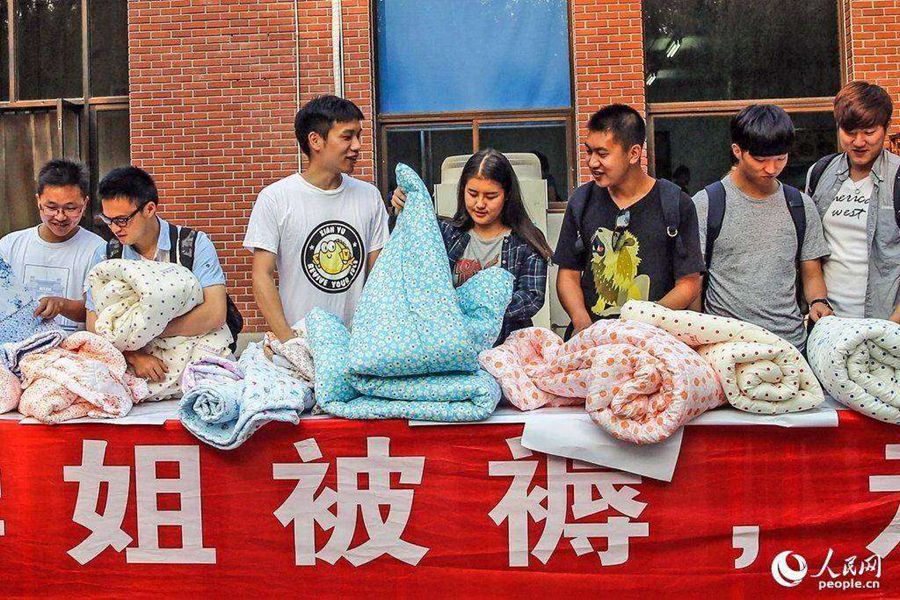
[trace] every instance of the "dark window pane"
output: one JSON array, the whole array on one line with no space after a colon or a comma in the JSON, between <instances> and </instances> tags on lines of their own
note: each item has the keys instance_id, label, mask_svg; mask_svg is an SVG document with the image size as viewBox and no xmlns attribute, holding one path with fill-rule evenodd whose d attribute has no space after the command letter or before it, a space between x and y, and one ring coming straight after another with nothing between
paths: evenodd
<instances>
[{"instance_id":1,"label":"dark window pane","mask_svg":"<svg viewBox=\"0 0 900 600\"><path fill-rule=\"evenodd\" d=\"M12 111L0 113L0 197L5 199L6 203L0 213L0 236L12 231L33 226L40 221L34 197L37 175L44 163L59 154L60 143L56 110L39 109L26 111Z\"/></svg>"},{"instance_id":2,"label":"dark window pane","mask_svg":"<svg viewBox=\"0 0 900 600\"><path fill-rule=\"evenodd\" d=\"M90 84L92 96L122 96L128 94L128 43L127 20L127 0L91 0L89 17L90 61Z\"/></svg>"},{"instance_id":3,"label":"dark window pane","mask_svg":"<svg viewBox=\"0 0 900 600\"><path fill-rule=\"evenodd\" d=\"M19 0L16 4L17 71L20 97L24 99L41 99L82 96L82 49L81 0Z\"/></svg>"},{"instance_id":4,"label":"dark window pane","mask_svg":"<svg viewBox=\"0 0 900 600\"><path fill-rule=\"evenodd\" d=\"M387 130L388 168L388 190L393 190L396 186L396 182L394 170L398 162L403 162L415 170L433 194L435 184L440 182L441 165L448 156L471 154L473 150L472 129L467 125L452 125L450 126L433 126L426 128L411 127L399 129L391 129Z\"/></svg>"},{"instance_id":5,"label":"dark window pane","mask_svg":"<svg viewBox=\"0 0 900 600\"><path fill-rule=\"evenodd\" d=\"M806 0L802 2L786 2L782 0L645 0L643 4L644 40L647 100L651 102L830 96L836 93L840 84L840 59L836 0Z\"/></svg>"},{"instance_id":6,"label":"dark window pane","mask_svg":"<svg viewBox=\"0 0 900 600\"><path fill-rule=\"evenodd\" d=\"M656 177L672 179L675 171L682 167L688 168L688 180L686 186L691 195L725 175L731 167L730 132L730 117L653 118L654 140L653 157ZM820 157L836 151L837 137L833 113L799 113L791 115L797 132L796 142L789 156L788 164L780 176L780 181L803 189L808 168Z\"/></svg>"},{"instance_id":7,"label":"dark window pane","mask_svg":"<svg viewBox=\"0 0 900 600\"><path fill-rule=\"evenodd\" d=\"M379 110L383 113L516 109L566 107L571 106L568 19L567 0L377 0L375 4L378 54Z\"/></svg>"},{"instance_id":8,"label":"dark window pane","mask_svg":"<svg viewBox=\"0 0 900 600\"><path fill-rule=\"evenodd\" d=\"M505 153L524 152L536 154L542 161L542 178L548 181L548 202L566 201L568 193L568 173L566 147L566 126L564 122L543 123L535 122L533 123L481 124L479 128L479 145L482 149L490 147Z\"/></svg>"},{"instance_id":9,"label":"dark window pane","mask_svg":"<svg viewBox=\"0 0 900 600\"><path fill-rule=\"evenodd\" d=\"M6 3L0 6L0 100L9 100L9 55L8 32L8 13Z\"/></svg>"},{"instance_id":10,"label":"dark window pane","mask_svg":"<svg viewBox=\"0 0 900 600\"><path fill-rule=\"evenodd\" d=\"M103 176L116 167L128 165L130 160L129 115L128 110L96 110L95 114L94 163L91 168L95 187ZM99 214L101 207L94 193L94 215ZM104 227L98 227L99 231L105 231Z\"/></svg>"}]
</instances>

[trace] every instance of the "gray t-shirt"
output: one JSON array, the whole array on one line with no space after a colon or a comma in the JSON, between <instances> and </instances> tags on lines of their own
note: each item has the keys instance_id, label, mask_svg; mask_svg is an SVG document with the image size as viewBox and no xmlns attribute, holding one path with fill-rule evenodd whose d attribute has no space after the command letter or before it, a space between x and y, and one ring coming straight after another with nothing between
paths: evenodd
<instances>
[{"instance_id":1,"label":"gray t-shirt","mask_svg":"<svg viewBox=\"0 0 900 600\"><path fill-rule=\"evenodd\" d=\"M484 240L470 230L469 235L470 239L461 257L453 267L453 281L455 287L459 287L478 272L487 268L500 265L503 242L509 234L505 233L490 239Z\"/></svg>"},{"instance_id":2,"label":"gray t-shirt","mask_svg":"<svg viewBox=\"0 0 900 600\"><path fill-rule=\"evenodd\" d=\"M726 208L721 229L715 243L709 272L705 311L711 314L735 318L761 326L782 337L802 350L805 346L806 332L796 298L796 263L797 237L781 184L774 194L764 199L754 199L738 189L729 175L722 180L726 191ZM826 257L829 252L823 233L820 217L811 198L803 194L806 219L806 231L800 255L802 261ZM700 246L705 253L708 195L702 190L694 196L700 228Z\"/></svg>"}]
</instances>

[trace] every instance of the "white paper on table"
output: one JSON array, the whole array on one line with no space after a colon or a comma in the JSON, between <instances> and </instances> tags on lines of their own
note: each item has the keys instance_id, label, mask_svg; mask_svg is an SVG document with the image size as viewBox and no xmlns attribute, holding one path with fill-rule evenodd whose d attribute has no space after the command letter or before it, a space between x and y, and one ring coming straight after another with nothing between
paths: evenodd
<instances>
[{"instance_id":1,"label":"white paper on table","mask_svg":"<svg viewBox=\"0 0 900 600\"><path fill-rule=\"evenodd\" d=\"M511 406L501 406L488 418L482 421L462 422L447 422L416 420L411 420L407 423L411 426L465 425L488 425L525 423L531 417L539 415L543 418L563 418L575 415L586 415L583 405L556 407L546 407L530 411L523 411Z\"/></svg>"},{"instance_id":2,"label":"white paper on table","mask_svg":"<svg viewBox=\"0 0 900 600\"><path fill-rule=\"evenodd\" d=\"M521 442L522 446L531 450L578 460L668 482L672 480L680 451L683 433L682 427L666 440L657 444L640 445L615 439L594 423L587 413L571 414L565 417L548 419L535 415L526 420Z\"/></svg>"},{"instance_id":3,"label":"white paper on table","mask_svg":"<svg viewBox=\"0 0 900 600\"><path fill-rule=\"evenodd\" d=\"M75 424L127 425L162 425L168 420L179 420L179 399L154 402L148 402L135 405L126 417L111 419L80 418L67 421L58 425ZM29 417L21 419L20 424L28 425L41 424L39 420Z\"/></svg>"},{"instance_id":4,"label":"white paper on table","mask_svg":"<svg viewBox=\"0 0 900 600\"><path fill-rule=\"evenodd\" d=\"M689 422L688 425L705 426L709 425L732 426L742 426L765 425L792 428L838 427L839 420L834 401L827 398L824 403L812 409L801 412L776 415L767 415L745 412L726 405L704 413Z\"/></svg>"},{"instance_id":5,"label":"white paper on table","mask_svg":"<svg viewBox=\"0 0 900 600\"><path fill-rule=\"evenodd\" d=\"M0 414L0 420L22 421L23 417L21 414L15 411Z\"/></svg>"}]
</instances>

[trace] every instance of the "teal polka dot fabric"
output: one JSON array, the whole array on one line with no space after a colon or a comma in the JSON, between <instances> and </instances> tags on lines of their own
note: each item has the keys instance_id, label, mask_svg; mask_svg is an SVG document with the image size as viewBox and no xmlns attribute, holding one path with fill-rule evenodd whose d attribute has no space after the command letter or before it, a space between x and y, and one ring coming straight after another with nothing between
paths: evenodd
<instances>
[{"instance_id":1,"label":"teal polka dot fabric","mask_svg":"<svg viewBox=\"0 0 900 600\"><path fill-rule=\"evenodd\" d=\"M407 203L368 280L353 319L352 333L345 328L337 316L316 308L306 316L316 373L316 401L323 410L338 416L357 419L398 418L454 422L484 419L492 413L500 399L500 388L493 378L478 367L477 354L490 347L499 334L503 317L512 293L513 275L498 267L483 270L458 289L453 288L449 264L430 197L424 184L412 169L402 164L397 166L397 181L407 192Z\"/></svg>"}]
</instances>

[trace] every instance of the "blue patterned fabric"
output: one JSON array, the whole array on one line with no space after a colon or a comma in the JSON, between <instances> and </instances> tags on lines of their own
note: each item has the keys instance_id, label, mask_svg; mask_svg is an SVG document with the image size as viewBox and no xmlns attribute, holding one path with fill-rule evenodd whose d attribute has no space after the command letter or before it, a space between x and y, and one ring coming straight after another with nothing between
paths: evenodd
<instances>
[{"instance_id":1,"label":"blue patterned fabric","mask_svg":"<svg viewBox=\"0 0 900 600\"><path fill-rule=\"evenodd\" d=\"M312 390L307 384L291 376L287 370L276 366L264 357L261 343L252 343L244 350L238 363L239 369L244 375L244 379L226 383L203 383L185 393L180 402L180 418L185 428L202 441L219 449L228 450L237 448L262 426L271 421L289 422L297 425L301 413L312 406Z\"/></svg>"},{"instance_id":2,"label":"blue patterned fabric","mask_svg":"<svg viewBox=\"0 0 900 600\"><path fill-rule=\"evenodd\" d=\"M8 263L0 259L0 345L4 345L0 352L0 361L19 377L18 366L19 360L30 352L42 351L59 345L66 333L52 321L48 321L32 316L39 303L32 294L17 282Z\"/></svg>"},{"instance_id":3,"label":"blue patterned fabric","mask_svg":"<svg viewBox=\"0 0 900 600\"><path fill-rule=\"evenodd\" d=\"M392 235L368 279L353 320L352 334L345 328L338 317L316 308L307 315L307 324L316 370L316 401L323 410L337 416L362 419L381 418L404 418L441 421L468 421L484 419L492 413L501 396L498 384L478 367L477 354L492 345L498 334L512 293L513 275L498 267L483 270L455 291L442 238L427 189L413 170L402 164L397 166L397 183L407 191L407 201Z\"/></svg>"}]
</instances>

